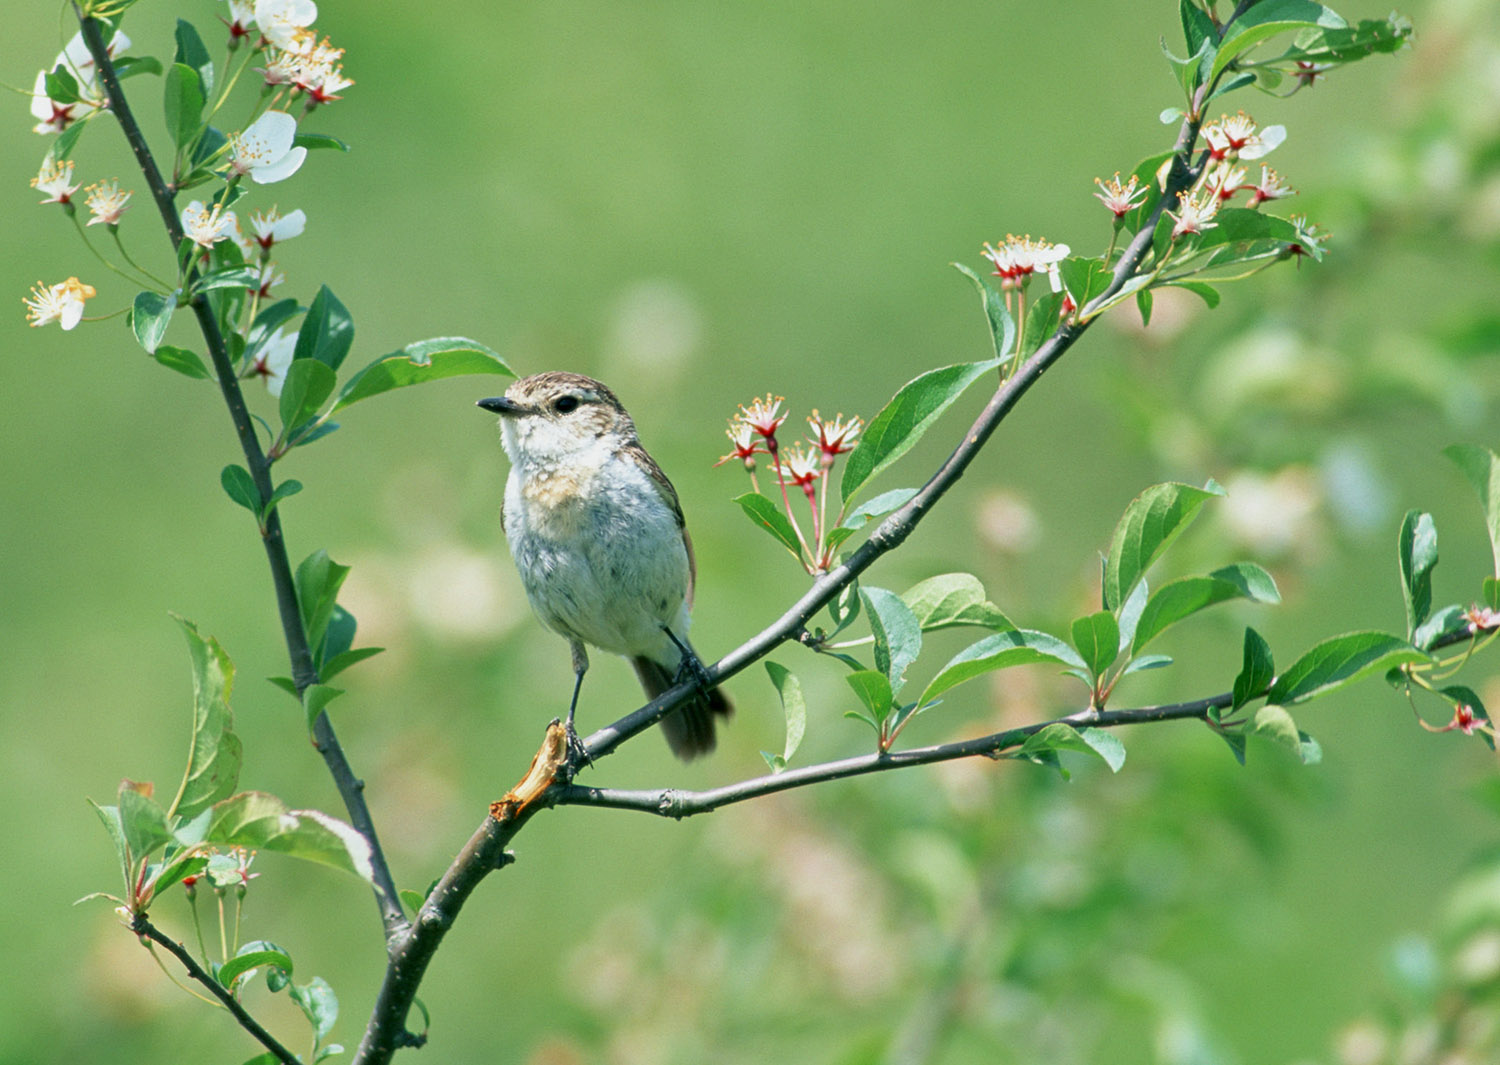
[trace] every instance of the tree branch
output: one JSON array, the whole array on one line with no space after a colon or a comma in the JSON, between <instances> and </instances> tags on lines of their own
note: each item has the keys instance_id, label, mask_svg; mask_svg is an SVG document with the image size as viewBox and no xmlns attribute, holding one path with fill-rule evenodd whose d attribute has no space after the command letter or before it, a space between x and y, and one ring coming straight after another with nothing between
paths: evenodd
<instances>
[{"instance_id":1,"label":"tree branch","mask_svg":"<svg viewBox=\"0 0 1500 1065\"><path fill-rule=\"evenodd\" d=\"M1083 310L1076 320L1064 321L1012 377L1005 379L949 457L910 501L887 517L847 560L814 581L812 587L774 623L707 669L708 680L715 685L764 657L782 643L804 632L807 622L886 553L903 543L944 494L957 482L1010 411L1051 366L1064 355L1093 322ZM1151 245L1155 226L1166 206L1191 185L1196 174L1186 158L1197 137L1203 119L1197 114L1184 118L1174 150L1176 155L1162 196L1122 254L1109 287L1089 306L1098 306L1112 297L1135 275ZM697 693L696 683L687 682L671 688L651 702L589 736L585 742L590 759L596 761L613 752L621 743L651 726Z\"/></svg>"},{"instance_id":2,"label":"tree branch","mask_svg":"<svg viewBox=\"0 0 1500 1065\"><path fill-rule=\"evenodd\" d=\"M131 923L131 931L162 946L182 964L192 978L205 986L247 1032L257 1040L279 1060L287 1065L299 1065L299 1058L281 1044L248 1013L235 997L205 970L197 962L182 944L169 938L153 925L144 914L136 914Z\"/></svg>"},{"instance_id":3,"label":"tree branch","mask_svg":"<svg viewBox=\"0 0 1500 1065\"><path fill-rule=\"evenodd\" d=\"M413 999L429 964L471 893L488 874L511 861L504 847L543 805L538 802L504 821L488 815L423 902L415 921L391 941L387 969L368 1026L353 1060L358 1065L384 1065L400 1048L420 1041L405 1028Z\"/></svg>"},{"instance_id":4,"label":"tree branch","mask_svg":"<svg viewBox=\"0 0 1500 1065\"><path fill-rule=\"evenodd\" d=\"M375 894L388 941L406 926L391 873L363 795L363 782L354 775L325 711L313 724L314 742L333 778L351 822L370 844ZM174 256L185 238L175 204L175 191L164 180L122 90L98 20L84 15L75 0L74 10L79 19L84 42L96 64L108 101L142 172L172 242ZM210 355L217 380L263 508L274 492L269 465L256 433L212 305L204 293L196 293L189 301ZM294 681L299 693L318 679L302 620L279 514L275 508L264 519L262 535ZM199 275L195 264L185 277L189 291Z\"/></svg>"},{"instance_id":5,"label":"tree branch","mask_svg":"<svg viewBox=\"0 0 1500 1065\"><path fill-rule=\"evenodd\" d=\"M1006 750L1023 745L1029 737L1056 723L1075 726L1108 727L1162 721L1205 718L1210 710L1231 706L1232 692L1191 702L1111 711L1084 710L1072 715L967 740L919 748L858 756L786 771L704 791L680 791L676 789L627 790L570 785L560 790L556 800L559 805L591 806L648 812L676 819L714 811L720 807L808 785L902 768L977 756L1000 757Z\"/></svg>"}]
</instances>

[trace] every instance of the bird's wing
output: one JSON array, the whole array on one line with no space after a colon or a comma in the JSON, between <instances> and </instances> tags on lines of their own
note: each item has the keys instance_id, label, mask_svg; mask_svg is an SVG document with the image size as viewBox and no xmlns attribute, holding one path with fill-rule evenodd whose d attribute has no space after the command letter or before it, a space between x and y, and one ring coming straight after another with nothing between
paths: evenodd
<instances>
[{"instance_id":1,"label":"bird's wing","mask_svg":"<svg viewBox=\"0 0 1500 1065\"><path fill-rule=\"evenodd\" d=\"M684 517L678 496L671 482L655 461L638 441L632 441L622 449L647 473L662 498L674 515L682 535L687 556L689 573L685 601L691 610L696 577L696 563L691 539L686 529Z\"/></svg>"}]
</instances>

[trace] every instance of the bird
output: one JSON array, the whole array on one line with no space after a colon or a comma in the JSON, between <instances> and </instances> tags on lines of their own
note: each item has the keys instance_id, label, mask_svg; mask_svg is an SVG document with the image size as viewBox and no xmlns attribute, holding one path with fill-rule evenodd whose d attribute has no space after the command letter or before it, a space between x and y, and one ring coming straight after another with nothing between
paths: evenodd
<instances>
[{"instance_id":1,"label":"bird","mask_svg":"<svg viewBox=\"0 0 1500 1065\"><path fill-rule=\"evenodd\" d=\"M640 442L634 421L616 396L604 383L580 374L552 370L516 380L502 396L478 400L478 407L498 415L501 441L511 464L504 492L501 523L530 605L543 624L569 641L575 680L566 725L571 747L581 752L573 722L591 647L628 658L649 700L683 680L699 678L700 691L660 721L669 747L684 762L714 750L717 719L732 714L732 706L720 689L707 683L705 671L687 638L697 568L678 495L666 475Z\"/></svg>"}]
</instances>

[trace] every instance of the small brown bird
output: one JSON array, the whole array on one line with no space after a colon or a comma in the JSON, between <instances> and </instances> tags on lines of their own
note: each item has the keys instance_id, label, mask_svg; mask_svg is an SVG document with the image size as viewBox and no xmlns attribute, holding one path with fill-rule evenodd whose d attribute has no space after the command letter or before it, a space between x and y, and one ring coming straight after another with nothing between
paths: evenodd
<instances>
[{"instance_id":1,"label":"small brown bird","mask_svg":"<svg viewBox=\"0 0 1500 1065\"><path fill-rule=\"evenodd\" d=\"M570 735L590 646L629 658L649 699L703 668L687 642L696 563L674 486L639 442L634 422L613 393L599 381L575 373L546 372L515 381L502 396L478 401L480 408L499 414L502 443L512 463L506 486L502 525L531 605L544 624L570 641L575 680L567 721ZM715 747L715 718L729 715L733 709L718 687L707 689L660 722L672 752L687 761Z\"/></svg>"}]
</instances>

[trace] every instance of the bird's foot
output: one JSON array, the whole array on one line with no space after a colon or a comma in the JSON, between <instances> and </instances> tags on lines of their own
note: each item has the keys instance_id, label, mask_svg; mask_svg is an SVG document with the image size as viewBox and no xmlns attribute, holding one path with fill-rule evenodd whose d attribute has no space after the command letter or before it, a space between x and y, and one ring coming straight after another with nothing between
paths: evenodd
<instances>
[{"instance_id":1,"label":"bird's foot","mask_svg":"<svg viewBox=\"0 0 1500 1065\"><path fill-rule=\"evenodd\" d=\"M663 629L682 654L673 684L693 683L701 692L707 692L714 687L714 683L707 670L692 648L670 631Z\"/></svg>"},{"instance_id":2,"label":"bird's foot","mask_svg":"<svg viewBox=\"0 0 1500 1065\"><path fill-rule=\"evenodd\" d=\"M593 760L586 746L577 732L571 719L564 723L566 747L565 768L569 780L584 768L593 765Z\"/></svg>"}]
</instances>

